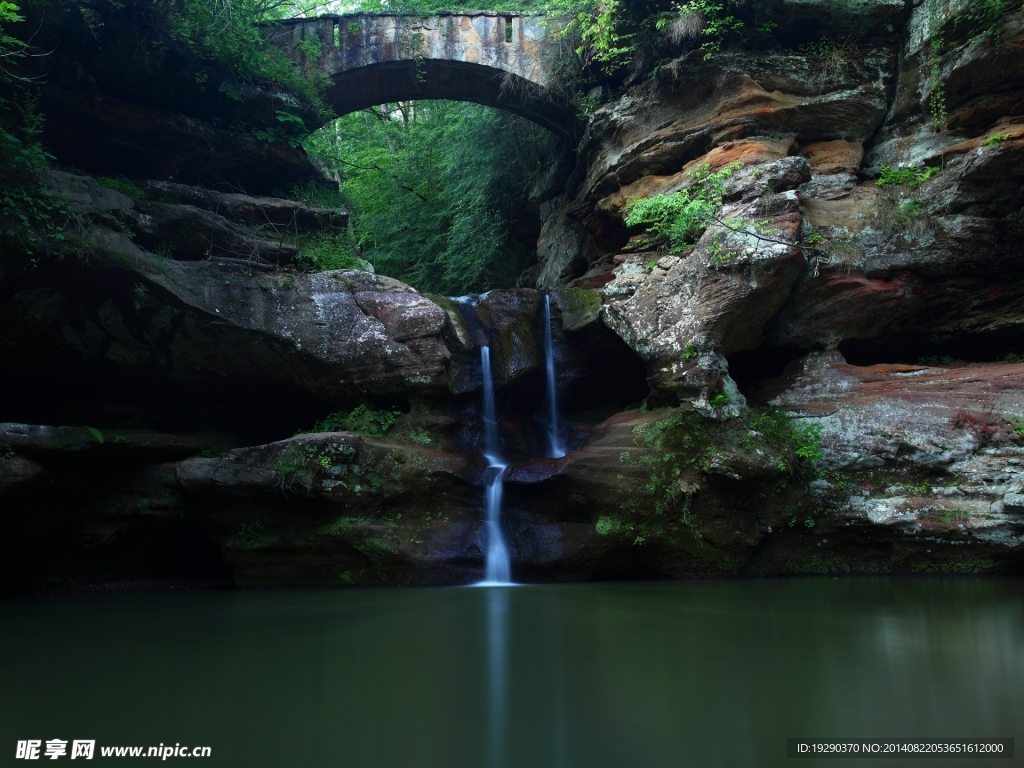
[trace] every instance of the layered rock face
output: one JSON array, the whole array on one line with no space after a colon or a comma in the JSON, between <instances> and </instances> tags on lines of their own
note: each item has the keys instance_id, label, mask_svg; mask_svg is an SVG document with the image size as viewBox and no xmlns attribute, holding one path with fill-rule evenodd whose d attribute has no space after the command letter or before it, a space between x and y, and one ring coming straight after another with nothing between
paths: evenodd
<instances>
[{"instance_id":1,"label":"layered rock face","mask_svg":"<svg viewBox=\"0 0 1024 768\"><path fill-rule=\"evenodd\" d=\"M797 430L821 430L820 456L800 476L776 478L784 491L762 493L750 509L760 526L738 556L747 572L912 571L1018 568L1022 523L1015 500L1024 400L1016 367L997 362L1020 358L1020 313L1024 111L1020 97L1024 13L1009 12L979 28L964 3L930 4L883 19L863 17L862 34L818 57L784 53L688 54L593 112L578 164L563 194L547 203L537 279L540 286L575 285L600 292L602 320L646 361L654 404L680 405L723 423L746 421L747 406L776 406L796 419ZM719 216L692 248L643 253L644 233L624 224L628 204L699 185L698 168L718 171L733 165ZM711 510L744 505L707 481L708 468L688 509ZM725 529L745 530L736 509ZM780 498L794 514L778 516ZM630 519L621 509L608 520ZM828 511L824 520L803 513Z\"/></svg>"},{"instance_id":2,"label":"layered rock face","mask_svg":"<svg viewBox=\"0 0 1024 768\"><path fill-rule=\"evenodd\" d=\"M1024 206L1023 12L1006 13L983 30L964 25L961 5L873 3L829 6L783 2L794 23L818 23L853 37L820 56L766 50L685 56L605 101L592 114L575 162L553 166L546 186L536 286L457 299L428 295L369 271L296 272L293 262L309 239L345 231L345 211L209 189L145 173L127 191L79 174L54 174L51 182L80 218L70 254L25 273L0 275L0 382L7 394L0 429L0 496L10 533L4 542L4 589L76 588L82 584L172 577L190 583L446 584L471 582L482 574L485 543L480 411L481 345L491 349L505 459L505 517L516 579L534 581L611 578L848 573L1017 573L1024 563L1024 392L1021 244ZM649 232L624 224L630 201L696 188L704 169L725 172L721 211L689 247L651 251ZM570 453L556 460L544 456L543 291L550 291L556 367Z\"/></svg>"}]
</instances>

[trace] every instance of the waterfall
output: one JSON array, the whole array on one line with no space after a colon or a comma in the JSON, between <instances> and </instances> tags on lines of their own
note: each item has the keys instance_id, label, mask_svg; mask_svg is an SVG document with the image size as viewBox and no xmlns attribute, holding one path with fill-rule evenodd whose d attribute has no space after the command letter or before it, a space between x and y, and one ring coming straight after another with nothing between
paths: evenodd
<instances>
[{"instance_id":1,"label":"waterfall","mask_svg":"<svg viewBox=\"0 0 1024 768\"><path fill-rule=\"evenodd\" d=\"M557 386L551 325L550 294L545 294L545 328L544 343L546 367L548 418L548 424L547 428L549 443L549 453L552 458L559 458L564 456L567 452L559 432L559 424L557 404Z\"/></svg>"},{"instance_id":2,"label":"waterfall","mask_svg":"<svg viewBox=\"0 0 1024 768\"><path fill-rule=\"evenodd\" d=\"M487 532L487 542L484 584L511 584L510 556L501 525L501 515L503 484L503 475L507 465L501 460L498 432L498 424L492 373L488 346L481 346L483 385L485 437L484 446L484 455L488 463L488 476L485 497Z\"/></svg>"}]
</instances>

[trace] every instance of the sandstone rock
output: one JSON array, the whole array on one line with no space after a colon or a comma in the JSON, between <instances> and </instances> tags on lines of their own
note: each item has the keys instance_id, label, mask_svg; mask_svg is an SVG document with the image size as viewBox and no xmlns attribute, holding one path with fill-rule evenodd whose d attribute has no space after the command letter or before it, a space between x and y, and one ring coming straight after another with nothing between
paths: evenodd
<instances>
[{"instance_id":1,"label":"sandstone rock","mask_svg":"<svg viewBox=\"0 0 1024 768\"><path fill-rule=\"evenodd\" d=\"M854 173L859 170L864 156L864 144L838 140L810 144L804 147L802 153L807 159L810 165L812 173L816 175L823 175L839 173Z\"/></svg>"},{"instance_id":2,"label":"sandstone rock","mask_svg":"<svg viewBox=\"0 0 1024 768\"><path fill-rule=\"evenodd\" d=\"M260 233L231 224L224 217L192 206L151 202L138 202L132 212L135 228L133 241L147 250L156 251L161 248L169 249L176 260L199 260L213 258L232 258L262 266L283 266L293 261L299 249L296 245L284 241L285 232L272 230Z\"/></svg>"},{"instance_id":3,"label":"sandstone rock","mask_svg":"<svg viewBox=\"0 0 1024 768\"><path fill-rule=\"evenodd\" d=\"M1018 436L1008 436L1014 415L1024 409L1024 365L981 365L943 369L901 365L850 366L836 352L809 356L782 378L765 384L755 397L786 409L803 423L821 427L822 471L845 489L828 491L836 512L828 538L815 544L819 552L833 550L831 569L856 568L849 564L875 558L866 542L886 543L875 566L889 570L978 571L1014 568L1024 550L1021 513L1009 504L993 505L993 498L1010 497L1024 477L1020 458L1024 451ZM786 556L781 542L766 549L767 559L781 566Z\"/></svg>"},{"instance_id":4,"label":"sandstone rock","mask_svg":"<svg viewBox=\"0 0 1024 768\"><path fill-rule=\"evenodd\" d=\"M946 465L969 456L982 447L991 428L1008 424L1024 407L1024 364L996 364L942 369L904 365L851 366L836 352L811 355L785 378L765 383L756 397L807 417L823 427L822 442L828 450L826 466L876 466L886 462L904 462L925 467Z\"/></svg>"},{"instance_id":5,"label":"sandstone rock","mask_svg":"<svg viewBox=\"0 0 1024 768\"><path fill-rule=\"evenodd\" d=\"M274 197L256 197L235 193L222 193L199 187L160 181L146 181L141 183L142 188L156 198L168 198L174 202L206 209L223 217L230 221L251 226L273 225L284 232L344 232L348 222L348 212L342 209L326 208Z\"/></svg>"},{"instance_id":6,"label":"sandstone rock","mask_svg":"<svg viewBox=\"0 0 1024 768\"><path fill-rule=\"evenodd\" d=\"M130 449L154 454L165 453L182 455L223 445L223 438L215 435L195 436L165 434L147 431L118 430L101 430L89 427L52 426L9 423L0 423L0 446L8 446L20 453L35 455L58 452L75 452L104 446L118 450Z\"/></svg>"},{"instance_id":7,"label":"sandstone rock","mask_svg":"<svg viewBox=\"0 0 1024 768\"><path fill-rule=\"evenodd\" d=\"M704 402L725 384L719 385L722 364L717 355L755 348L761 341L764 327L785 304L791 287L805 265L801 251L787 244L801 225L795 192L788 192L770 199L725 208L723 217L736 216L747 220L763 218L768 208L773 234L768 241L713 225L689 255L669 258L650 270L632 261L619 266L616 278L601 289L606 300L601 319L648 363L653 385L682 397L695 397Z\"/></svg>"},{"instance_id":8,"label":"sandstone rock","mask_svg":"<svg viewBox=\"0 0 1024 768\"><path fill-rule=\"evenodd\" d=\"M425 395L447 391L447 351L442 336L446 323L445 311L396 280L354 271L262 276L243 264L175 261L144 252L124 235L95 226L83 237L89 249L90 272L105 283L103 288L71 276L63 286L45 290L25 289L8 296L0 311L11 332L0 343L0 357L8 371L22 370L22 376L42 376L74 359L79 366L102 364L95 374L111 377L150 376L156 386L202 381L210 377L251 377L251 381L286 383L321 397L357 398L370 389L377 394ZM97 289L110 298L95 297ZM47 309L33 305L42 299Z\"/></svg>"},{"instance_id":9,"label":"sandstone rock","mask_svg":"<svg viewBox=\"0 0 1024 768\"><path fill-rule=\"evenodd\" d=\"M193 459L177 465L177 481L200 504L199 511L228 533L221 539L226 563L236 584L283 583L377 583L400 584L463 583L479 578L483 565L480 513L481 496L480 471L470 466L464 457L419 446L341 433L301 435L274 444L234 450L217 459Z\"/></svg>"}]
</instances>

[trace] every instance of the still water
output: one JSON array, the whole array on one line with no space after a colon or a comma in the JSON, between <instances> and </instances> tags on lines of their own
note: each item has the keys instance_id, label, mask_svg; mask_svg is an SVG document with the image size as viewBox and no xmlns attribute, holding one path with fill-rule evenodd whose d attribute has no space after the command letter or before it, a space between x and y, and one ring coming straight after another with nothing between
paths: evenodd
<instances>
[{"instance_id":1,"label":"still water","mask_svg":"<svg viewBox=\"0 0 1024 768\"><path fill-rule=\"evenodd\" d=\"M37 764L13 760L16 739L95 739L98 745L209 744L213 757L195 762L207 766L293 766L487 768L602 767L924 765L926 760L787 760L786 737L1018 737L1018 756L1024 748L1024 587L1020 580L803 580L603 584L441 589L242 591L42 598L0 601L0 764ZM1010 760L940 760L938 765L1023 765L1021 757ZM111 765L155 762L106 759Z\"/></svg>"}]
</instances>

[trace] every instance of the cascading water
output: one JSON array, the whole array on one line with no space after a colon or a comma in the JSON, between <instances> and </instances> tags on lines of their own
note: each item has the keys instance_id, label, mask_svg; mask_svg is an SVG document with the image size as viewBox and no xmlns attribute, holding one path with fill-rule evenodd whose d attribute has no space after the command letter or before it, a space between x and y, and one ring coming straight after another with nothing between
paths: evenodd
<instances>
[{"instance_id":1,"label":"cascading water","mask_svg":"<svg viewBox=\"0 0 1024 768\"><path fill-rule=\"evenodd\" d=\"M488 462L488 476L485 499L487 538L484 584L511 584L510 556L501 526L501 514L503 487L503 475L507 465L501 460L498 433L498 425L493 380L488 346L481 346L481 355L483 378L484 418L485 430L484 455Z\"/></svg>"},{"instance_id":2,"label":"cascading water","mask_svg":"<svg viewBox=\"0 0 1024 768\"><path fill-rule=\"evenodd\" d=\"M547 386L548 424L547 428L549 444L549 453L552 458L559 458L565 455L567 451L560 434L557 403L556 376L551 325L550 295L545 294L545 333L544 340Z\"/></svg>"}]
</instances>

